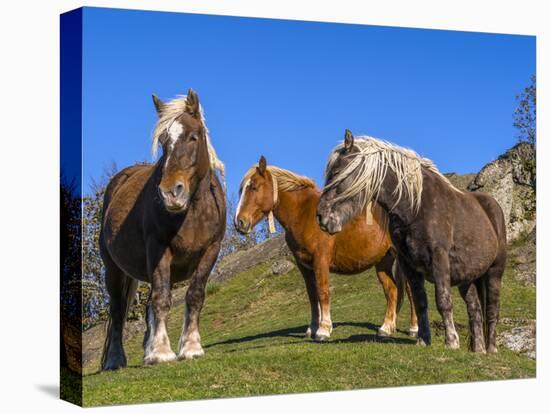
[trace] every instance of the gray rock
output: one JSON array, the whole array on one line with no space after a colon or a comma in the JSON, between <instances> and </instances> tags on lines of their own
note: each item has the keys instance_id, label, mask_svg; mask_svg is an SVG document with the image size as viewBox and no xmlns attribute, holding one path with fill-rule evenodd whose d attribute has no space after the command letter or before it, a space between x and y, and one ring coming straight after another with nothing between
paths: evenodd
<instances>
[{"instance_id":1,"label":"gray rock","mask_svg":"<svg viewBox=\"0 0 550 414\"><path fill-rule=\"evenodd\" d=\"M457 188L464 191L467 191L468 187L474 180L477 174L475 173L462 174L450 173L443 174L448 178L451 183Z\"/></svg>"},{"instance_id":2,"label":"gray rock","mask_svg":"<svg viewBox=\"0 0 550 414\"><path fill-rule=\"evenodd\" d=\"M509 251L508 260L515 265L513 267L516 279L526 286L533 287L536 285L536 228L534 228L528 236L515 242Z\"/></svg>"},{"instance_id":3,"label":"gray rock","mask_svg":"<svg viewBox=\"0 0 550 414\"><path fill-rule=\"evenodd\" d=\"M515 352L517 352L529 358L534 359L536 358L536 326L534 320L530 324L522 326L515 327L500 334L497 339L498 345L503 346Z\"/></svg>"},{"instance_id":4,"label":"gray rock","mask_svg":"<svg viewBox=\"0 0 550 414\"><path fill-rule=\"evenodd\" d=\"M284 233L271 238L249 249L236 252L225 257L217 264L215 269L208 280L217 282L226 280L241 272L245 271L261 263L277 258L283 257L291 254L285 240Z\"/></svg>"},{"instance_id":5,"label":"gray rock","mask_svg":"<svg viewBox=\"0 0 550 414\"><path fill-rule=\"evenodd\" d=\"M271 267L271 270L272 274L276 275L280 275L285 274L291 271L295 268L295 266L292 262L282 259L284 260L278 260L273 263Z\"/></svg>"},{"instance_id":6,"label":"gray rock","mask_svg":"<svg viewBox=\"0 0 550 414\"><path fill-rule=\"evenodd\" d=\"M507 241L513 241L532 231L536 223L536 199L535 186L536 182L535 153L533 145L526 143L519 143L497 159L485 166L468 186L469 191L482 191L491 194L499 203L503 210L507 227Z\"/></svg>"}]
</instances>

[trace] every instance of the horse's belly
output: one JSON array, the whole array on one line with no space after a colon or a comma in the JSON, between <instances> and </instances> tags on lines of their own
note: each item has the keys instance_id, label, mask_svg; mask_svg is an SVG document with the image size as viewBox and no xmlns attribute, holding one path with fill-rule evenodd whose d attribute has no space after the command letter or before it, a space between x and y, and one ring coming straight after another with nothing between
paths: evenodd
<instances>
[{"instance_id":1,"label":"horse's belly","mask_svg":"<svg viewBox=\"0 0 550 414\"><path fill-rule=\"evenodd\" d=\"M458 250L452 249L449 255L451 279L451 285L459 285L465 283L469 283L485 274L488 269L494 261L496 257L496 249L487 248L478 250L467 248L462 248Z\"/></svg>"}]
</instances>

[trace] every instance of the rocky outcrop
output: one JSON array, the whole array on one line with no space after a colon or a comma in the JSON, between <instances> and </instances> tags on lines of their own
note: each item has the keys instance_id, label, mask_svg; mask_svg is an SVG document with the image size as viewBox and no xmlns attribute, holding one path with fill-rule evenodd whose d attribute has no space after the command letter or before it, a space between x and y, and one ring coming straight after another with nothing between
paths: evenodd
<instances>
[{"instance_id":1,"label":"rocky outcrop","mask_svg":"<svg viewBox=\"0 0 550 414\"><path fill-rule=\"evenodd\" d=\"M518 239L517 241L513 243L509 250L508 259L510 263L513 263L513 267L516 279L525 286L534 287L536 284L536 229L535 227L527 237Z\"/></svg>"},{"instance_id":2,"label":"rocky outcrop","mask_svg":"<svg viewBox=\"0 0 550 414\"><path fill-rule=\"evenodd\" d=\"M249 249L239 251L224 257L217 265L215 270L210 276L209 280L219 282L228 279L236 274L247 270L254 266L272 259L290 255L290 252L288 248L283 234L271 238Z\"/></svg>"},{"instance_id":3,"label":"rocky outcrop","mask_svg":"<svg viewBox=\"0 0 550 414\"><path fill-rule=\"evenodd\" d=\"M457 188L464 191L467 191L469 186L475 178L477 174L475 173L462 174L450 173L443 174L448 178L451 183Z\"/></svg>"},{"instance_id":4,"label":"rocky outcrop","mask_svg":"<svg viewBox=\"0 0 550 414\"><path fill-rule=\"evenodd\" d=\"M536 359L536 324L534 320L522 321L521 326L516 326L499 334L497 338L497 343L499 346L503 346L515 352L517 352L531 359ZM514 324L516 321L509 319L500 320L503 325L510 324Z\"/></svg>"},{"instance_id":5,"label":"rocky outcrop","mask_svg":"<svg viewBox=\"0 0 550 414\"><path fill-rule=\"evenodd\" d=\"M534 228L536 223L536 195L535 190L536 176L534 147L527 143L519 143L497 159L484 167L466 188L471 191L482 191L491 194L499 203L503 210L507 226L507 241L512 241L531 232Z\"/></svg>"}]
</instances>

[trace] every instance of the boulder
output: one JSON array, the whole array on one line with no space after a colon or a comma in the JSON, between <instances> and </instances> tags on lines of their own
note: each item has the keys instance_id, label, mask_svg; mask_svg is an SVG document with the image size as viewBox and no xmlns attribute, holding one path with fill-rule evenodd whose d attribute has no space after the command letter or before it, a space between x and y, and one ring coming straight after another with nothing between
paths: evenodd
<instances>
[{"instance_id":1,"label":"boulder","mask_svg":"<svg viewBox=\"0 0 550 414\"><path fill-rule=\"evenodd\" d=\"M295 268L295 265L291 262L290 261L285 259L281 259L276 261L272 264L271 269L272 274L277 275L282 275L287 273L291 271Z\"/></svg>"},{"instance_id":2,"label":"boulder","mask_svg":"<svg viewBox=\"0 0 550 414\"><path fill-rule=\"evenodd\" d=\"M499 157L498 159L487 164L467 187L468 191L481 191L491 194L499 203L503 210L507 227L507 238L509 242L517 239L529 233L534 229L536 222L536 184L535 151L534 146L528 143L523 142L518 144Z\"/></svg>"},{"instance_id":3,"label":"boulder","mask_svg":"<svg viewBox=\"0 0 550 414\"><path fill-rule=\"evenodd\" d=\"M229 255L222 258L209 278L210 281L220 282L230 278L238 273L248 270L252 267L270 260L276 258L287 256L291 254L286 244L284 233L265 240L265 241L246 250L242 250Z\"/></svg>"},{"instance_id":4,"label":"boulder","mask_svg":"<svg viewBox=\"0 0 550 414\"><path fill-rule=\"evenodd\" d=\"M497 342L499 346L503 346L515 352L517 352L531 359L536 359L536 326L533 320L529 324L515 327L498 335Z\"/></svg>"}]
</instances>

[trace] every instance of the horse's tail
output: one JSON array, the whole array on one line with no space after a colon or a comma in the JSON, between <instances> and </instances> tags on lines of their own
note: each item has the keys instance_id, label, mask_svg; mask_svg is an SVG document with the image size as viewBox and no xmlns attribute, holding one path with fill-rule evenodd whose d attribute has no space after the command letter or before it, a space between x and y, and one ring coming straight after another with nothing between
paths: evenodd
<instances>
[{"instance_id":1,"label":"horse's tail","mask_svg":"<svg viewBox=\"0 0 550 414\"><path fill-rule=\"evenodd\" d=\"M394 266L394 270L393 274L397 289L397 299L396 312L399 313L402 305L403 304L404 290L407 282L405 273L404 272L399 264L398 258L396 258Z\"/></svg>"},{"instance_id":2,"label":"horse's tail","mask_svg":"<svg viewBox=\"0 0 550 414\"><path fill-rule=\"evenodd\" d=\"M128 276L123 276L125 277L121 294L122 298L125 302L124 312L122 322L123 320L123 328L129 312L129 310L132 305L135 298L136 292L140 282ZM107 356L107 352L111 342L111 336L112 332L111 328L112 322L110 312L106 325L105 340L103 348L101 363L102 368L105 365Z\"/></svg>"},{"instance_id":3,"label":"horse's tail","mask_svg":"<svg viewBox=\"0 0 550 414\"><path fill-rule=\"evenodd\" d=\"M488 334L487 311L487 277L483 276L475 281L476 288L480 302L482 314L482 322L483 326L484 338L485 343L487 342Z\"/></svg>"}]
</instances>

